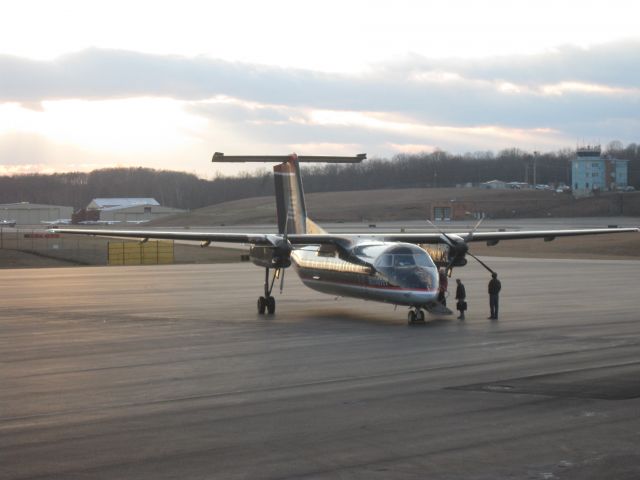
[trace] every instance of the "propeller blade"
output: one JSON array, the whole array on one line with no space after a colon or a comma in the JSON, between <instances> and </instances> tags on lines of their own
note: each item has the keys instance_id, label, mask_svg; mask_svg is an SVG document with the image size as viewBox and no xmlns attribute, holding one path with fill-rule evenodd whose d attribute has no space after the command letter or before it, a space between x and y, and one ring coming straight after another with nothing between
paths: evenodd
<instances>
[{"instance_id":1,"label":"propeller blade","mask_svg":"<svg viewBox=\"0 0 640 480\"><path fill-rule=\"evenodd\" d=\"M280 292L282 295L284 285L284 281L286 269L282 269L282 271L280 281Z\"/></svg>"},{"instance_id":2,"label":"propeller blade","mask_svg":"<svg viewBox=\"0 0 640 480\"><path fill-rule=\"evenodd\" d=\"M449 246L453 246L455 242L454 243L451 239L445 232L440 229L433 223L428 219L427 218L427 223L443 236Z\"/></svg>"},{"instance_id":3,"label":"propeller blade","mask_svg":"<svg viewBox=\"0 0 640 480\"><path fill-rule=\"evenodd\" d=\"M276 242L273 242L278 257L283 260L288 259L293 249L292 245L288 239L288 226L289 216L288 212L285 221L283 236L279 238Z\"/></svg>"},{"instance_id":4,"label":"propeller blade","mask_svg":"<svg viewBox=\"0 0 640 480\"><path fill-rule=\"evenodd\" d=\"M284 236L284 240L287 241L288 241L288 224L290 216L290 211L291 210L287 209L286 218L285 217Z\"/></svg>"},{"instance_id":5,"label":"propeller blade","mask_svg":"<svg viewBox=\"0 0 640 480\"><path fill-rule=\"evenodd\" d=\"M485 216L483 215L473 228L467 235L465 238L465 241L470 241L473 237L474 234L477 230L485 218Z\"/></svg>"},{"instance_id":6,"label":"propeller blade","mask_svg":"<svg viewBox=\"0 0 640 480\"><path fill-rule=\"evenodd\" d=\"M475 259L477 261L486 269L491 273L495 273L491 268L477 257L470 252L467 252L467 255L469 255Z\"/></svg>"}]
</instances>

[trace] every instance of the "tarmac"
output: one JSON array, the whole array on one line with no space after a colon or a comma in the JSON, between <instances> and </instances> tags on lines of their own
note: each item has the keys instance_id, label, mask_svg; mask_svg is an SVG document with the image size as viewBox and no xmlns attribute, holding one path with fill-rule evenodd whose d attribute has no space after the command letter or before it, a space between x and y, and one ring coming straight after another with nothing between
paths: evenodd
<instances>
[{"instance_id":1,"label":"tarmac","mask_svg":"<svg viewBox=\"0 0 640 480\"><path fill-rule=\"evenodd\" d=\"M407 326L405 308L321 295L305 288L290 270L274 316L256 314L256 301L262 290L263 272L250 264L234 264L1 270L2 312L0 327L0 479L390 479L640 479L640 261L548 260L484 258L498 273L503 285L499 321L488 321L487 272L475 262L453 273L467 285L469 311L464 323L452 317L432 318L423 326Z\"/></svg>"}]
</instances>

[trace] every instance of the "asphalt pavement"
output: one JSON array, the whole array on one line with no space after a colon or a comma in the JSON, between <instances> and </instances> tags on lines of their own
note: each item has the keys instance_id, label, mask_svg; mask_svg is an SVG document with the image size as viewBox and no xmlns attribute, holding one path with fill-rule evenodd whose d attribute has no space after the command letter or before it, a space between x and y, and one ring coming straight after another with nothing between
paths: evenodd
<instances>
[{"instance_id":1,"label":"asphalt pavement","mask_svg":"<svg viewBox=\"0 0 640 480\"><path fill-rule=\"evenodd\" d=\"M1 270L2 312L0 326L0 479L237 479L336 478L359 479L635 479L640 478L640 261L487 259L503 282L499 321L488 321L487 272L475 263L454 272L467 286L469 310L464 323L452 317L432 318L423 326L407 326L405 308L326 296L306 289L291 271L286 276L284 294L276 293L276 315L257 315L255 303L262 290L263 271L249 264L237 264Z\"/></svg>"}]
</instances>

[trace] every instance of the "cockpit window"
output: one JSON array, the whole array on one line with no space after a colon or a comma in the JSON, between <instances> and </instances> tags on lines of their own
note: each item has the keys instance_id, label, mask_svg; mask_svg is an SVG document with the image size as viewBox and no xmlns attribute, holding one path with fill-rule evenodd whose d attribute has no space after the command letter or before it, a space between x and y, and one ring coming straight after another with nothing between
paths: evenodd
<instances>
[{"instance_id":1,"label":"cockpit window","mask_svg":"<svg viewBox=\"0 0 640 480\"><path fill-rule=\"evenodd\" d=\"M426 253L415 253L411 254L385 254L380 256L376 264L376 268L393 267L407 267L412 266L429 267L433 267L435 266Z\"/></svg>"},{"instance_id":2,"label":"cockpit window","mask_svg":"<svg viewBox=\"0 0 640 480\"><path fill-rule=\"evenodd\" d=\"M403 267L414 266L415 264L414 256L409 254L401 254L399 255L394 255L394 266L399 267Z\"/></svg>"},{"instance_id":3,"label":"cockpit window","mask_svg":"<svg viewBox=\"0 0 640 480\"><path fill-rule=\"evenodd\" d=\"M382 254L388 246L383 244L367 244L363 245L360 245L355 248L353 252L356 256L362 257L366 259L370 259L375 258Z\"/></svg>"},{"instance_id":4,"label":"cockpit window","mask_svg":"<svg viewBox=\"0 0 640 480\"><path fill-rule=\"evenodd\" d=\"M376 266L384 268L385 267L389 267L393 266L393 255L387 254L380 256Z\"/></svg>"},{"instance_id":5,"label":"cockpit window","mask_svg":"<svg viewBox=\"0 0 640 480\"><path fill-rule=\"evenodd\" d=\"M404 245L387 250L384 254L379 256L375 264L377 274L383 277L392 285L405 288L433 290L437 285L437 270L434 263L426 252L418 247Z\"/></svg>"},{"instance_id":6,"label":"cockpit window","mask_svg":"<svg viewBox=\"0 0 640 480\"><path fill-rule=\"evenodd\" d=\"M421 253L419 254L415 254L414 257L416 264L417 265L421 267L434 267L435 265L430 257L425 253Z\"/></svg>"}]
</instances>

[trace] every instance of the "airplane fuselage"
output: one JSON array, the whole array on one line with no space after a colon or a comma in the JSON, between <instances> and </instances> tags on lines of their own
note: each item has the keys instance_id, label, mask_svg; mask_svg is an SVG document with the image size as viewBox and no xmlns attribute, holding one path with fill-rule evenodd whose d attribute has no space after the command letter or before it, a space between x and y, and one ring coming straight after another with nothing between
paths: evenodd
<instances>
[{"instance_id":1,"label":"airplane fuselage","mask_svg":"<svg viewBox=\"0 0 640 480\"><path fill-rule=\"evenodd\" d=\"M325 251L319 246L307 246L294 249L291 254L292 263L303 283L314 290L331 295L352 297L362 299L416 307L429 305L436 301L439 286L437 268L427 253L416 245L393 242L366 242L353 247L348 258L335 251Z\"/></svg>"}]
</instances>

